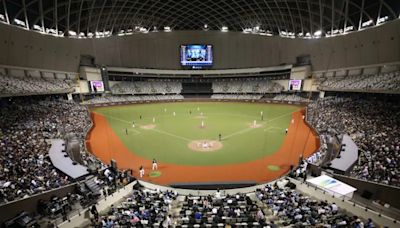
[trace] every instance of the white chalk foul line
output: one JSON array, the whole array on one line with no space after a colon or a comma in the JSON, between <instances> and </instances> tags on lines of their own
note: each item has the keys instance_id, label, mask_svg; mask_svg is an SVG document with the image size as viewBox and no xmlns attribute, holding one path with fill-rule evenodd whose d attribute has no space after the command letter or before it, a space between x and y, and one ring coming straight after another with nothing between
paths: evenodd
<instances>
[{"instance_id":1,"label":"white chalk foul line","mask_svg":"<svg viewBox=\"0 0 400 228\"><path fill-rule=\"evenodd\" d=\"M252 130L256 129L258 128L248 128L241 130L228 135L222 138L223 139L227 139L232 137L238 135L245 133ZM299 111L301 109L299 109L293 112L287 113L276 117L268 120L262 125L264 125L268 123L281 118L285 116L290 115L295 112Z\"/></svg>"},{"instance_id":2,"label":"white chalk foul line","mask_svg":"<svg viewBox=\"0 0 400 228\"><path fill-rule=\"evenodd\" d=\"M189 142L193 140L180 136L164 131L154 128L152 129L148 129L162 134L163 134L174 137L179 139L184 140ZM131 124L130 122L125 120L121 119L108 115L106 115L98 113L99 114L109 118L123 122L130 124ZM131 129L134 131L138 133L139 134L140 132L134 129ZM142 125L137 124L137 126L141 126Z\"/></svg>"},{"instance_id":3,"label":"white chalk foul line","mask_svg":"<svg viewBox=\"0 0 400 228\"><path fill-rule=\"evenodd\" d=\"M97 113L97 112L95 113L103 116L106 117L116 120L117 120L121 122L128 123L128 124L132 124L132 122L127 121L113 116L107 115L101 113ZM140 134L140 131L136 130L132 128L132 130L131 128L128 130L131 130L135 132L138 134Z\"/></svg>"},{"instance_id":4,"label":"white chalk foul line","mask_svg":"<svg viewBox=\"0 0 400 228\"><path fill-rule=\"evenodd\" d=\"M190 141L194 141L193 140L185 137L180 136L164 131L154 128L152 129L148 129L154 131L155 131L159 133L171 136L182 140L190 142Z\"/></svg>"}]
</instances>

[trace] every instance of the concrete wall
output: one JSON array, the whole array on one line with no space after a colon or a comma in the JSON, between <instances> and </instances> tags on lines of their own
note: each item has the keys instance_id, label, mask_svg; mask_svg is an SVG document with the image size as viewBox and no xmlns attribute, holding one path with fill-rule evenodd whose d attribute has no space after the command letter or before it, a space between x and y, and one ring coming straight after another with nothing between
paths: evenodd
<instances>
[{"instance_id":1,"label":"concrete wall","mask_svg":"<svg viewBox=\"0 0 400 228\"><path fill-rule=\"evenodd\" d=\"M6 25L0 23L0 64L29 67L77 72L79 63L80 55L91 55L95 57L97 63L112 66L166 69L180 69L179 60L179 48L180 44L197 43L214 44L214 69L243 68L266 66L274 66L284 63L294 63L297 55L310 54L314 70L322 70L381 63L392 62L400 60L400 20L396 20L374 28L352 33L344 36L318 39L293 39L277 37L270 37L232 32L224 33L217 31L174 31L169 33L161 32L95 39L73 39L56 37L41 34Z\"/></svg>"},{"instance_id":2,"label":"concrete wall","mask_svg":"<svg viewBox=\"0 0 400 228\"><path fill-rule=\"evenodd\" d=\"M10 219L14 217L19 213L23 211L26 211L33 214L37 214L37 205L39 200L43 200L48 201L52 196L65 197L69 193L73 193L76 187L76 183L66 186L53 190L27 198L8 203L0 206L0 225L5 221Z\"/></svg>"},{"instance_id":3,"label":"concrete wall","mask_svg":"<svg viewBox=\"0 0 400 228\"><path fill-rule=\"evenodd\" d=\"M356 188L357 188L357 192L361 195L364 191L367 191L371 193L371 200L379 200L385 203L387 203L396 208L400 209L400 200L393 200L395 199L399 199L400 192L400 188L398 187L380 184L379 184L372 182L357 179L346 176L335 174L333 176L334 178L339 180Z\"/></svg>"},{"instance_id":4,"label":"concrete wall","mask_svg":"<svg viewBox=\"0 0 400 228\"><path fill-rule=\"evenodd\" d=\"M329 203L334 203L341 209L366 220L370 218L377 224L382 227L386 226L389 227L398 227L398 221L395 223L393 218L388 217L384 215L381 215L377 212L370 210L365 210L365 208L357 204L352 203L352 202L345 199L344 201L342 197L336 198L338 197L333 197L327 193L325 193L319 189L310 186L294 179L290 178L290 181L296 183L296 189L302 192L322 201L326 201Z\"/></svg>"}]
</instances>

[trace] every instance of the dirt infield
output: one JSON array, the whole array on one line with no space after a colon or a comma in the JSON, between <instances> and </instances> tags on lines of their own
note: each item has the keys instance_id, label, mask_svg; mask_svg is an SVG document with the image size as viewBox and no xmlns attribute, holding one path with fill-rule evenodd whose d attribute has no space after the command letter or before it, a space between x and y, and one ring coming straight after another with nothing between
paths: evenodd
<instances>
[{"instance_id":1,"label":"dirt infield","mask_svg":"<svg viewBox=\"0 0 400 228\"><path fill-rule=\"evenodd\" d=\"M146 130L148 130L153 129L157 126L153 124L149 124L147 125L143 125L139 127Z\"/></svg>"},{"instance_id":2,"label":"dirt infield","mask_svg":"<svg viewBox=\"0 0 400 228\"><path fill-rule=\"evenodd\" d=\"M221 142L213 140L209 140L205 139L203 140L195 140L188 143L188 148L195 151L206 152L212 152L220 149L224 146L223 145Z\"/></svg>"},{"instance_id":3,"label":"dirt infield","mask_svg":"<svg viewBox=\"0 0 400 228\"><path fill-rule=\"evenodd\" d=\"M317 134L311 130L302 118L304 110L293 113L292 115L295 120L293 124L290 124L288 133L279 149L274 153L257 160L235 164L231 164L215 166L193 166L165 163L159 161L158 168L163 174L156 178L146 176L143 180L162 185L167 185L175 183L226 182L254 181L258 183L265 183L276 179L287 173L290 169L290 165L297 165L300 154L307 157L316 151L319 147L319 140ZM95 113L91 113L94 124L94 126L87 136L86 144L89 151L91 152L105 163L109 165L111 159L116 160L119 168L124 169L132 169L135 177L139 178L138 169L142 164L147 171L151 170L152 165L152 161L139 156L132 151L128 150L121 140L112 129L105 117Z\"/></svg>"}]
</instances>

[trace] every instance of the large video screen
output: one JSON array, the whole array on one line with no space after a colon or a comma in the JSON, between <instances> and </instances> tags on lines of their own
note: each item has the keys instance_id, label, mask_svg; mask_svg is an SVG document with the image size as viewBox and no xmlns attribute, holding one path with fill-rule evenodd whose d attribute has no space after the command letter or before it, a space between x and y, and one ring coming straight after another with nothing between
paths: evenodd
<instances>
[{"instance_id":1,"label":"large video screen","mask_svg":"<svg viewBox=\"0 0 400 228\"><path fill-rule=\"evenodd\" d=\"M104 92L104 86L103 81L90 81L90 86L91 92L95 92L93 93L100 92Z\"/></svg>"},{"instance_id":2,"label":"large video screen","mask_svg":"<svg viewBox=\"0 0 400 228\"><path fill-rule=\"evenodd\" d=\"M301 90L302 80L289 80L289 90L294 90L299 91Z\"/></svg>"},{"instance_id":3,"label":"large video screen","mask_svg":"<svg viewBox=\"0 0 400 228\"><path fill-rule=\"evenodd\" d=\"M189 45L181 45L180 52L180 61L182 66L194 69L198 69L207 68L211 67L213 64L213 60L212 45L198 44L191 44Z\"/></svg>"}]
</instances>

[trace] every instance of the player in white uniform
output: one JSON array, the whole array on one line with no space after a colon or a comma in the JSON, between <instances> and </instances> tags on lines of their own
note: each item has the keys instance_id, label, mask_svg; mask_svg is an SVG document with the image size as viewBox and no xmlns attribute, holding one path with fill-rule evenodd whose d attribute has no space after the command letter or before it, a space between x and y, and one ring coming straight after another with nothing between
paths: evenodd
<instances>
[{"instance_id":1,"label":"player in white uniform","mask_svg":"<svg viewBox=\"0 0 400 228\"><path fill-rule=\"evenodd\" d=\"M158 165L156 159L153 159L152 162L152 170L157 170L158 169Z\"/></svg>"},{"instance_id":2,"label":"player in white uniform","mask_svg":"<svg viewBox=\"0 0 400 228\"><path fill-rule=\"evenodd\" d=\"M145 176L145 171L143 166L140 166L139 172L140 176L140 178L143 178L144 174Z\"/></svg>"}]
</instances>

